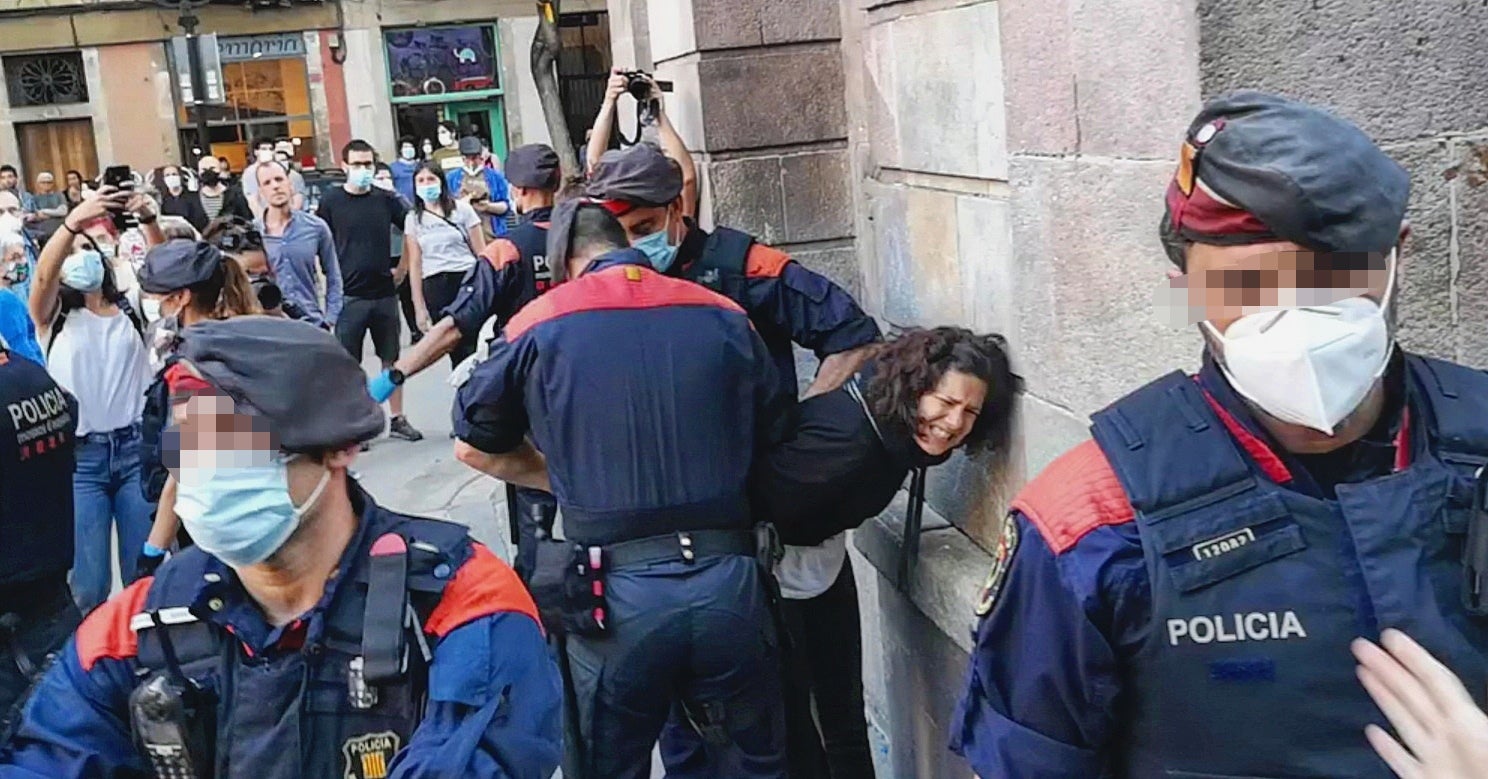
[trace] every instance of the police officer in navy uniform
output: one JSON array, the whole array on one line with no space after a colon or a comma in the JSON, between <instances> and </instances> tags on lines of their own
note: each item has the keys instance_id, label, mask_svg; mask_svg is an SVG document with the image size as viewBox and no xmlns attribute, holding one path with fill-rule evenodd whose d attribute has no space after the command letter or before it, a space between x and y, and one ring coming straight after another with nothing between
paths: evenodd
<instances>
[{"instance_id":1,"label":"police officer in navy uniform","mask_svg":"<svg viewBox=\"0 0 1488 779\"><path fill-rule=\"evenodd\" d=\"M1480 706L1488 680L1488 623L1468 597L1463 546L1473 522L1474 473L1488 458L1488 377L1479 371L1405 352L1394 340L1398 258L1409 190L1407 173L1352 124L1313 106L1258 92L1239 92L1207 103L1187 132L1161 226L1162 241L1185 276L1176 305L1199 323L1207 348L1197 376L1170 373L1093 416L1093 438L1055 461L1014 499L982 597L969 675L952 724L951 745L983 776L1281 776L1388 777L1391 773L1365 740L1365 725L1385 721L1356 678L1349 642L1395 627L1412 636L1464 679Z\"/></svg>"},{"instance_id":2,"label":"police officer in navy uniform","mask_svg":"<svg viewBox=\"0 0 1488 779\"><path fill-rule=\"evenodd\" d=\"M393 389L452 351L464 339L475 339L485 323L494 316L503 325L524 306L553 285L553 277L546 258L547 235L555 195L560 183L560 165L555 150L544 144L529 144L510 150L504 169L521 223L507 235L493 239L486 247L476 265L467 273L458 295L425 337L396 361L391 369L372 379L368 388L375 399L392 395ZM519 552L513 566L526 581L535 563L535 541L551 535L557 505L550 493L509 486L507 495Z\"/></svg>"},{"instance_id":3,"label":"police officer in navy uniform","mask_svg":"<svg viewBox=\"0 0 1488 779\"><path fill-rule=\"evenodd\" d=\"M606 209L570 200L555 211L549 249L555 271L569 279L518 313L456 396L457 457L501 480L554 492L562 509L566 545L559 545L568 559L567 601L561 606L584 756L583 777L649 777L652 749L675 701L706 740L708 764L693 774L669 768L669 776L784 777L786 769L777 633L770 608L769 545L756 536L745 483L756 442L771 437L790 398L779 392L770 355L740 306L719 294L654 271Z\"/></svg>"},{"instance_id":4,"label":"police officer in navy uniform","mask_svg":"<svg viewBox=\"0 0 1488 779\"><path fill-rule=\"evenodd\" d=\"M181 332L180 361L168 371L179 418L168 454L179 484L176 509L196 542L90 614L39 686L12 743L0 757L0 776L74 777L101 776L401 777L406 776L549 777L559 761L559 683L529 596L512 571L456 524L401 515L378 506L346 473L358 447L383 429L382 411L367 395L362 370L330 334L308 324L270 317L247 316L196 324Z\"/></svg>"},{"instance_id":5,"label":"police officer in navy uniform","mask_svg":"<svg viewBox=\"0 0 1488 779\"><path fill-rule=\"evenodd\" d=\"M790 259L787 253L760 243L748 234L721 226L708 233L683 214L683 174L678 164L648 142L604 153L592 172L586 192L618 217L637 249L642 251L657 271L693 281L730 298L746 310L770 350L782 387L794 396L798 388L792 342L815 353L822 365L806 393L807 397L839 387L868 356L868 347L881 337L876 324L841 287Z\"/></svg>"},{"instance_id":6,"label":"police officer in navy uniform","mask_svg":"<svg viewBox=\"0 0 1488 779\"><path fill-rule=\"evenodd\" d=\"M30 687L40 675L50 654L59 651L81 618L68 590L67 575L72 563L74 439L77 422L77 400L58 386L43 366L11 352L0 337L0 549L4 550L4 564L0 566L0 740L11 731Z\"/></svg>"}]
</instances>

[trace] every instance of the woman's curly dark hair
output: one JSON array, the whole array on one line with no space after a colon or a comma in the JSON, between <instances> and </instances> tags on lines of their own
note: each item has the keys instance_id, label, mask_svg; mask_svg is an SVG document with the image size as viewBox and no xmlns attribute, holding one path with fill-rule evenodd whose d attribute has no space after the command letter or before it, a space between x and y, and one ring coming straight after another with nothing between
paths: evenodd
<instances>
[{"instance_id":1,"label":"woman's curly dark hair","mask_svg":"<svg viewBox=\"0 0 1488 779\"><path fill-rule=\"evenodd\" d=\"M987 384L987 394L983 407L964 443L970 451L1003 450L1007 444L1017 383L1010 366L1004 337L997 334L980 335L959 327L938 327L930 329L911 329L881 347L875 358L876 368L864 395L875 418L888 421L912 435L917 428L920 398L935 388L948 370L955 370L981 379Z\"/></svg>"}]
</instances>

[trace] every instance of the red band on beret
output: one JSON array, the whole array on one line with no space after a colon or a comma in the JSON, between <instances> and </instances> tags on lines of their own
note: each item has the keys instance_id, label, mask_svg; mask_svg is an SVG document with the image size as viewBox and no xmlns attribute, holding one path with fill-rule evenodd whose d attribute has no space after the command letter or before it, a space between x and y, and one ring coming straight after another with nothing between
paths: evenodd
<instances>
[{"instance_id":1,"label":"red band on beret","mask_svg":"<svg viewBox=\"0 0 1488 779\"><path fill-rule=\"evenodd\" d=\"M1205 236L1224 238L1253 235L1258 237L1271 235L1271 230L1251 213L1223 202L1213 196L1200 182L1192 188L1192 194L1185 196L1180 182L1176 176L1168 188L1166 199L1171 222L1175 230L1188 237Z\"/></svg>"},{"instance_id":2,"label":"red band on beret","mask_svg":"<svg viewBox=\"0 0 1488 779\"><path fill-rule=\"evenodd\" d=\"M606 199L595 201L612 214L618 217L623 215L635 209L635 204L623 200Z\"/></svg>"},{"instance_id":3,"label":"red band on beret","mask_svg":"<svg viewBox=\"0 0 1488 779\"><path fill-rule=\"evenodd\" d=\"M212 387L209 383L193 374L182 363L176 363L165 371L165 380L172 394L176 394L211 391Z\"/></svg>"}]
</instances>

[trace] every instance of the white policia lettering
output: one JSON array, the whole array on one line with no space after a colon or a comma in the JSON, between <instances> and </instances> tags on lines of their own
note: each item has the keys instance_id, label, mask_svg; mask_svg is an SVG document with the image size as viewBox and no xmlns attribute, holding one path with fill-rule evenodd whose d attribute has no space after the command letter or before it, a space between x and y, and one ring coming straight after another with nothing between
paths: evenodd
<instances>
[{"instance_id":1,"label":"white policia lettering","mask_svg":"<svg viewBox=\"0 0 1488 779\"><path fill-rule=\"evenodd\" d=\"M1257 612L1170 619L1166 622L1170 646L1177 646L1183 638L1196 644L1227 643L1250 641L1283 640L1294 638L1307 638L1307 633L1295 612L1289 610L1279 614L1275 612Z\"/></svg>"}]
</instances>

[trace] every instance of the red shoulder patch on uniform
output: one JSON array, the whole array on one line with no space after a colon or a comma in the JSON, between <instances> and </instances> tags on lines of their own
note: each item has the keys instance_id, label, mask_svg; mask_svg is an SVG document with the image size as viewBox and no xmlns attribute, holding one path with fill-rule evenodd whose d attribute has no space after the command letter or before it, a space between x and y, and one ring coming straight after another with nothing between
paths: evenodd
<instances>
[{"instance_id":1,"label":"red shoulder patch on uniform","mask_svg":"<svg viewBox=\"0 0 1488 779\"><path fill-rule=\"evenodd\" d=\"M457 628L479 618L505 612L524 613L540 623L536 607L526 588L513 570L482 544L474 543L472 556L460 568L444 590L440 601L424 626L424 632L441 638Z\"/></svg>"},{"instance_id":2,"label":"red shoulder patch on uniform","mask_svg":"<svg viewBox=\"0 0 1488 779\"><path fill-rule=\"evenodd\" d=\"M755 243L750 248L746 257L745 270L746 277L753 278L777 278L782 274L785 267L791 261L791 257L785 252L763 244Z\"/></svg>"},{"instance_id":3,"label":"red shoulder patch on uniform","mask_svg":"<svg viewBox=\"0 0 1488 779\"><path fill-rule=\"evenodd\" d=\"M497 270L501 270L511 264L520 260L520 252L516 245L506 238L497 238L487 245L481 255Z\"/></svg>"},{"instance_id":4,"label":"red shoulder patch on uniform","mask_svg":"<svg viewBox=\"0 0 1488 779\"><path fill-rule=\"evenodd\" d=\"M1040 533L1055 555L1066 551L1087 534L1099 527L1123 524L1135 519L1135 512L1104 454L1093 440L1088 440L1056 459L1022 490L1012 503L1011 509L1021 512Z\"/></svg>"},{"instance_id":5,"label":"red shoulder patch on uniform","mask_svg":"<svg viewBox=\"0 0 1488 779\"><path fill-rule=\"evenodd\" d=\"M1211 407L1230 433L1270 480L1278 484L1286 484L1292 481L1292 476L1287 467L1277 454L1264 442L1254 435L1246 428L1206 390L1200 390Z\"/></svg>"},{"instance_id":6,"label":"red shoulder patch on uniform","mask_svg":"<svg viewBox=\"0 0 1488 779\"><path fill-rule=\"evenodd\" d=\"M514 341L533 326L567 315L585 311L639 309L679 306L711 306L743 314L743 309L732 300L691 282L669 277L638 265L618 265L589 273L554 288L523 307L507 324L504 334L508 342Z\"/></svg>"},{"instance_id":7,"label":"red shoulder patch on uniform","mask_svg":"<svg viewBox=\"0 0 1488 779\"><path fill-rule=\"evenodd\" d=\"M146 577L137 581L92 611L80 624L75 635L76 649L81 667L87 673L101 659L128 659L137 656L138 636L130 627L132 617L142 612L154 577Z\"/></svg>"}]
</instances>

